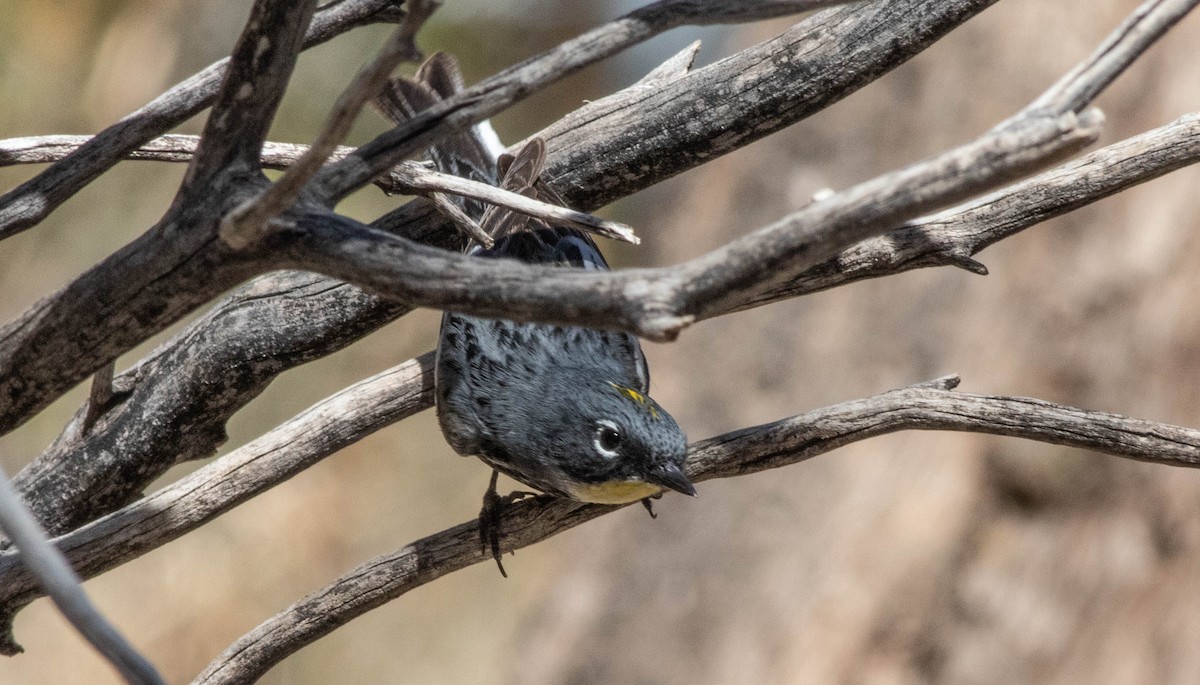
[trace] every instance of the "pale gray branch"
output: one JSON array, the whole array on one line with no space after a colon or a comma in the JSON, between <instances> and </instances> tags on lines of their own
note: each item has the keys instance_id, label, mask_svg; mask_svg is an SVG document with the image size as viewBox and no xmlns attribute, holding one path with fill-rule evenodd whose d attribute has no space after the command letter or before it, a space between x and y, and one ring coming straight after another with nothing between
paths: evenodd
<instances>
[{"instance_id":1,"label":"pale gray branch","mask_svg":"<svg viewBox=\"0 0 1200 685\"><path fill-rule=\"evenodd\" d=\"M445 193L477 199L553 223L571 226L605 237L637 245L641 242L629 225L569 208L547 203L488 184L439 172L421 162L403 161L375 180L380 189L392 194L430 194ZM61 160L90 140L91 136L49 135L0 140L0 166L15 164L46 163ZM198 136L168 133L127 154L128 159L149 161L190 162L199 140ZM264 168L288 169L310 149L307 145L267 141L263 145L259 162ZM354 152L354 147L337 146L329 155L329 159L341 159Z\"/></svg>"},{"instance_id":2,"label":"pale gray branch","mask_svg":"<svg viewBox=\"0 0 1200 685\"><path fill-rule=\"evenodd\" d=\"M985 433L1060 444L1152 463L1192 467L1200 466L1200 431L1059 405L1026 398L973 395L953 391L958 379L954 376L821 409L770 424L736 431L691 446L687 471L694 482L741 475L797 463L859 440L904 430L943 430ZM451 572L491 558L479 546L477 522L468 522L412 543L391 554L372 559L261 624L218 656L195 681L193 685L237 685L253 682L281 660L364 613ZM506 510L501 526L501 548L510 552L535 543L620 507L588 505L543 496L518 503Z\"/></svg>"},{"instance_id":3,"label":"pale gray branch","mask_svg":"<svg viewBox=\"0 0 1200 685\"><path fill-rule=\"evenodd\" d=\"M912 222L879 237L867 240L808 270L793 280L748 293L738 309L746 309L870 278L877 278L923 267L952 266L986 275L987 268L971 258L987 247L1024 230L1170 172L1200 162L1200 114L1189 114L1170 124L1107 146L1036 176L960 206Z\"/></svg>"}]
</instances>

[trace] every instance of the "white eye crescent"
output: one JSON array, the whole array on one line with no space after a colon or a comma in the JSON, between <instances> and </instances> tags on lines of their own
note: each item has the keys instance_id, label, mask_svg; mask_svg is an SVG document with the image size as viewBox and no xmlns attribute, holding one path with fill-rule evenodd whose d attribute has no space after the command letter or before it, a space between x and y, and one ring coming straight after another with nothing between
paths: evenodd
<instances>
[{"instance_id":1,"label":"white eye crescent","mask_svg":"<svg viewBox=\"0 0 1200 685\"><path fill-rule=\"evenodd\" d=\"M607 420L599 420L593 434L593 445L601 455L610 458L616 458L619 454L619 449L622 437L619 427L614 422Z\"/></svg>"}]
</instances>

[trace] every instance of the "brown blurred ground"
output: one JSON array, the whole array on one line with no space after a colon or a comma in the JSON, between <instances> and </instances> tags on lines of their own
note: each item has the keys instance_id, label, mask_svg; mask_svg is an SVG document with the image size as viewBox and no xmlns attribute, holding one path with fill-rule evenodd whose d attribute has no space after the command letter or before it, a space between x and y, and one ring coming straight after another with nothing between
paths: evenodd
<instances>
[{"instance_id":1,"label":"brown blurred ground","mask_svg":"<svg viewBox=\"0 0 1200 685\"><path fill-rule=\"evenodd\" d=\"M782 683L1196 683L1200 673L1200 474L1031 443L968 435L911 433L866 442L786 470L702 486L700 499L666 498L658 522L631 508L516 555L507 582L486 565L449 576L355 622L275 669L263 682ZM956 371L969 391L1018 394L1193 426L1200 425L1200 219L1200 172L1192 168L1025 233L983 253L989 278L948 270L926 271L858 285L701 324L670 346L649 345L657 395L695 439ZM619 256L640 263L677 263L789 212L822 187L840 188L962 142L1019 108L1082 57L1136 5L1132 0L1005 0L910 64L808 122L620 204L618 211L648 238L648 248ZM280 608L366 558L472 516L488 475L480 463L451 456L428 414L382 432L185 538L88 584L90 591L175 683L186 681L229 642ZM227 51L246 9L237 2L1 2L0 136L91 132ZM169 202L180 168L127 164L32 231L0 245L0 312L5 320L148 226ZM425 312L399 322L347 351L286 375L234 422L232 447L354 380L429 348L437 316ZM1200 108L1200 17L1192 16L1102 98L1109 142ZM0 683L109 683L112 675L41 601L21 614L16 627L27 654L0 662ZM359 33L306 55L274 137L305 141L344 79L380 41L376 31ZM479 44L484 31L464 12L434 25L423 44L462 53L473 78L581 28L488 22L509 47ZM590 73L499 121L503 135L516 140L577 103L631 80L633 61ZM42 449L80 399L78 393L0 444L0 461L13 471ZM715 55L773 34L762 25L705 48ZM395 202L365 192L346 211L370 218ZM0 171L5 189L29 175L29 168ZM365 116L359 141L384 124Z\"/></svg>"}]
</instances>

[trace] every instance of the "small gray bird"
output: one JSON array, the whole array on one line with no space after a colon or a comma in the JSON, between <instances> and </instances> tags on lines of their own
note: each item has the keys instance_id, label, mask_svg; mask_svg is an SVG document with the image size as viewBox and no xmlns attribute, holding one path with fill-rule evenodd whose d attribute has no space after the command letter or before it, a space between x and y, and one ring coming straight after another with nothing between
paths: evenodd
<instances>
[{"instance_id":1,"label":"small gray bird","mask_svg":"<svg viewBox=\"0 0 1200 685\"><path fill-rule=\"evenodd\" d=\"M447 313L442 321L436 364L436 398L439 423L448 443L461 455L476 455L495 470L481 512L481 541L500 565L498 518L502 507L529 492L500 497L496 493L497 471L546 494L584 502L622 504L641 500L652 513L649 500L668 488L694 497L695 491L684 472L686 437L671 415L647 395L650 375L637 338L624 332L518 322ZM462 207L495 242L491 248L468 244L467 252L480 258L506 258L570 268L605 269L609 267L590 236L578 229L556 226L496 206L483 211L482 204L467 200ZM533 138L514 158L503 154L497 164L476 135L462 134L438 143L428 155L442 171L496 184L508 190L564 206L562 199L539 179L545 153L544 142ZM456 62L449 55L437 54L419 68L416 80L394 79L378 104L392 119L408 116L462 89Z\"/></svg>"}]
</instances>

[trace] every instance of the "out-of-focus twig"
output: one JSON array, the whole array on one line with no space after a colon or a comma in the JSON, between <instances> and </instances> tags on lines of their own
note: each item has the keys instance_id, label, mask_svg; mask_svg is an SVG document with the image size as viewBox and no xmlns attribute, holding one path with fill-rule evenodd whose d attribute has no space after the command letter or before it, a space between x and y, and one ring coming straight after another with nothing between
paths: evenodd
<instances>
[{"instance_id":1,"label":"out-of-focus twig","mask_svg":"<svg viewBox=\"0 0 1200 685\"><path fill-rule=\"evenodd\" d=\"M83 589L80 580L59 550L50 542L33 517L20 501L20 497L5 474L0 470L0 527L13 543L20 561L72 625L114 666L131 685L166 685L164 681L153 666L103 616L90 601ZM3 653L12 654L7 645L0 645Z\"/></svg>"}]
</instances>

